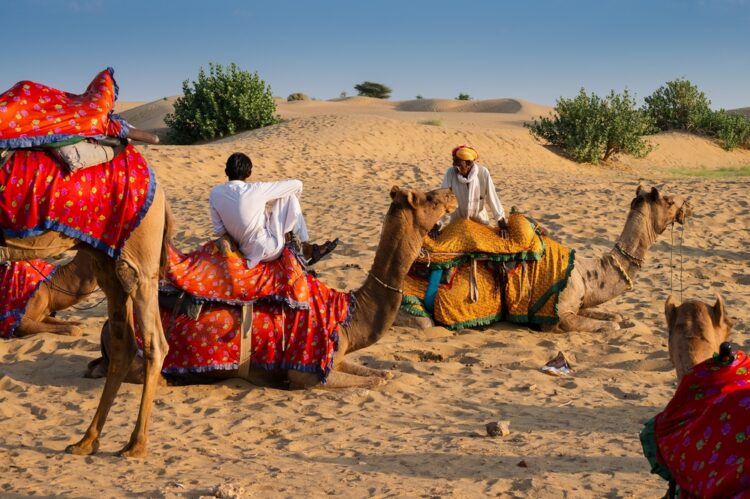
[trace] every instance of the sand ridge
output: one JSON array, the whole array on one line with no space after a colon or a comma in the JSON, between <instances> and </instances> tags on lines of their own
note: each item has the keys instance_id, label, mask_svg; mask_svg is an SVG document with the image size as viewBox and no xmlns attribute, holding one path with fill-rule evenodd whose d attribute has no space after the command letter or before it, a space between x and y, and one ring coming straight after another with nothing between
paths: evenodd
<instances>
[{"instance_id":1,"label":"sand ridge","mask_svg":"<svg viewBox=\"0 0 750 499\"><path fill-rule=\"evenodd\" d=\"M314 239L342 238L340 247L317 266L321 280L342 290L359 286L371 265L393 184L426 190L438 186L448 165L451 147L464 142L474 144L491 173L506 209L516 206L544 223L556 238L576 249L579 258L595 257L610 249L618 236L638 183L661 185L668 192L690 196L695 212L684 231L666 232L652 248L634 289L600 308L625 315L635 326L607 335L593 333L545 334L506 324L453 332L438 327L425 331L395 325L381 342L352 356L372 367L391 369L396 377L380 389L288 392L233 380L214 385L159 388L150 433L150 456L130 462L112 455L128 438L142 387L124 384L107 422L99 454L85 459L61 451L81 435L93 415L104 381L82 378L85 363L98 355L98 335L107 309L100 292L83 304L94 308L61 312L60 316L83 321L84 338L45 336L0 342L0 495L198 497L225 483L244 488L247 497L345 496L548 497L659 497L667 484L650 472L637 438L643 422L664 407L674 390L674 375L667 356L663 304L669 292L710 301L720 291L735 322L734 342L747 350L750 319L750 205L747 200L748 178L699 178L674 175L673 167L750 165L750 151L725 152L706 139L677 133L654 136L655 151L647 159L624 158L606 168L573 163L533 140L511 113L465 112L405 112L353 98L340 102L305 101L279 105L284 123L197 146L140 146L170 200L176 220L176 245L189 250L211 237L207 193L222 180L225 157L238 149L251 155L255 164L253 179L300 178L305 185L301 201ZM575 367L572 378L551 378L538 369L561 349ZM486 422L510 419L511 435L503 439L484 436ZM424 115L441 117L442 126L419 124Z\"/></svg>"}]
</instances>

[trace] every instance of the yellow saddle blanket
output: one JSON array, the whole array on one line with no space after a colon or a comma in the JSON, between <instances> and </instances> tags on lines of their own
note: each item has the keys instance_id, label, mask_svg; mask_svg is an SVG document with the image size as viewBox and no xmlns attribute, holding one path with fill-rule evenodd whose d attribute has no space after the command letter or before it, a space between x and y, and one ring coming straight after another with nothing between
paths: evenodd
<instances>
[{"instance_id":1,"label":"yellow saddle blanket","mask_svg":"<svg viewBox=\"0 0 750 499\"><path fill-rule=\"evenodd\" d=\"M557 309L559 294L566 286L574 264L574 251L547 237L536 234L534 226L523 215L515 213L509 218L510 238L501 238L493 228L468 220L460 220L448 226L436 240L426 238L419 258L412 267L405 281L402 309L413 315L429 317L439 324L452 330L488 324L502 320L540 325L555 324L559 319Z\"/></svg>"}]
</instances>

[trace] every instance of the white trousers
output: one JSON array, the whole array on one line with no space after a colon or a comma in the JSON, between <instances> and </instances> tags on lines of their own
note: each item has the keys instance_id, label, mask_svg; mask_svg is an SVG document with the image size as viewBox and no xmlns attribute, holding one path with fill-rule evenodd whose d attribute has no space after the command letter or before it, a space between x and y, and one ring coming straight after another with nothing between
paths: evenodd
<instances>
[{"instance_id":1,"label":"white trousers","mask_svg":"<svg viewBox=\"0 0 750 499\"><path fill-rule=\"evenodd\" d=\"M285 234L292 231L301 242L308 241L309 237L307 227L302 212L300 202L297 195L292 195L277 199L272 204L271 211L267 215L267 232L272 240L272 247L266 248L261 261L271 261L277 259L281 255L285 242Z\"/></svg>"}]
</instances>

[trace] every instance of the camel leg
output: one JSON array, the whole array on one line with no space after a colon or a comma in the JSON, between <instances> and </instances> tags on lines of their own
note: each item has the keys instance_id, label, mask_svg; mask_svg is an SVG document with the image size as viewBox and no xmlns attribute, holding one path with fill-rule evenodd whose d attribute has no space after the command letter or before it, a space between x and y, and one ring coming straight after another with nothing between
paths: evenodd
<instances>
[{"instance_id":1,"label":"camel leg","mask_svg":"<svg viewBox=\"0 0 750 499\"><path fill-rule=\"evenodd\" d=\"M624 318L619 314L607 312L591 309L584 309L579 310L578 315L589 318L594 319L606 321L620 321Z\"/></svg>"},{"instance_id":2,"label":"camel leg","mask_svg":"<svg viewBox=\"0 0 750 499\"><path fill-rule=\"evenodd\" d=\"M79 321L72 321L58 318L50 316L46 316L46 317L42 319L42 322L49 324L62 325L66 325L81 326L83 323Z\"/></svg>"},{"instance_id":3,"label":"camel leg","mask_svg":"<svg viewBox=\"0 0 750 499\"><path fill-rule=\"evenodd\" d=\"M389 371L370 368L353 362L344 360L334 368L334 370L340 372L359 376L370 377L378 377L386 379L393 379L393 374Z\"/></svg>"},{"instance_id":4,"label":"camel leg","mask_svg":"<svg viewBox=\"0 0 750 499\"><path fill-rule=\"evenodd\" d=\"M620 329L619 324L612 322L585 317L572 312L560 313L560 321L558 325L559 329L565 332L577 331L586 332L609 333Z\"/></svg>"},{"instance_id":5,"label":"camel leg","mask_svg":"<svg viewBox=\"0 0 750 499\"><path fill-rule=\"evenodd\" d=\"M97 410L91 423L84 436L78 443L68 446L66 452L78 455L87 455L95 453L99 446L99 437L113 402L136 354L136 347L132 322L133 313L131 300L117 280L113 266L103 257L100 261L97 270L97 278L107 297L111 347L110 352L110 359L105 384Z\"/></svg>"},{"instance_id":6,"label":"camel leg","mask_svg":"<svg viewBox=\"0 0 750 499\"><path fill-rule=\"evenodd\" d=\"M80 336L84 333L77 323L69 323L64 321L58 320L60 322L48 322L46 319L41 321L35 321L24 317L21 320L14 334L18 337L25 337L41 333L48 333L72 336Z\"/></svg>"},{"instance_id":7,"label":"camel leg","mask_svg":"<svg viewBox=\"0 0 750 499\"><path fill-rule=\"evenodd\" d=\"M166 340L157 307L152 305L158 303L158 269L155 269L155 274L149 278L140 278L134 299L135 316L140 330L143 335L143 344L145 367L144 372L145 376L140 408L136 424L129 442L118 454L125 457L142 457L146 456L148 439L147 432L156 388L160 383L162 365L168 351L168 344ZM130 362L127 367L131 367Z\"/></svg>"}]
</instances>

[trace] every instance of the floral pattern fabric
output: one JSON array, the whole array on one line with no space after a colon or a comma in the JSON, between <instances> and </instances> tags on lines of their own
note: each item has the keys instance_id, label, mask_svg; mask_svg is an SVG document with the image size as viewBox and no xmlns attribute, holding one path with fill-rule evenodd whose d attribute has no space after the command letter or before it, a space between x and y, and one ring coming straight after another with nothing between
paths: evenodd
<instances>
[{"instance_id":1,"label":"floral pattern fabric","mask_svg":"<svg viewBox=\"0 0 750 499\"><path fill-rule=\"evenodd\" d=\"M331 369L338 342L338 328L348 320L353 309L351 294L332 289L306 273L305 278L310 291L306 309L293 309L277 301L269 300L257 301L253 307L251 364L255 367L269 370L278 369L291 369L318 374L324 383ZM169 351L163 365L163 372L167 374L197 373L218 370L233 370L239 368L241 333L241 307L213 303L204 307L198 319L194 321L185 315L174 315L171 309L161 308L161 319L169 342Z\"/></svg>"},{"instance_id":2,"label":"floral pattern fabric","mask_svg":"<svg viewBox=\"0 0 750 499\"><path fill-rule=\"evenodd\" d=\"M46 152L37 150L18 150L0 169L0 225L7 237L21 238L37 235L48 230L54 230L87 243L114 258L118 257L128 237L139 224L152 203L156 182L153 174L142 155L132 145L128 146L110 162L82 169L69 174L61 169L55 159Z\"/></svg>"},{"instance_id":3,"label":"floral pattern fabric","mask_svg":"<svg viewBox=\"0 0 750 499\"><path fill-rule=\"evenodd\" d=\"M12 337L24 314L29 301L34 295L43 281L48 279L56 272L57 267L40 259L28 260L30 261L6 262L0 263L0 290L2 290L2 298L0 298L0 337L8 339Z\"/></svg>"},{"instance_id":4,"label":"floral pattern fabric","mask_svg":"<svg viewBox=\"0 0 750 499\"><path fill-rule=\"evenodd\" d=\"M654 428L658 450L657 460L668 468L682 492L688 496L712 498L750 498L750 361L743 352L738 352L730 365L722 365L718 360L710 359L698 365L683 378L674 396L663 412L656 416Z\"/></svg>"},{"instance_id":5,"label":"floral pattern fabric","mask_svg":"<svg viewBox=\"0 0 750 499\"><path fill-rule=\"evenodd\" d=\"M84 93L79 95L69 93L32 81L21 81L0 95L0 148L8 148L12 149L34 147L79 137L100 138L105 136L126 137L129 127L126 122L112 112L118 89L113 76L114 71L111 67L97 74Z\"/></svg>"},{"instance_id":6,"label":"floral pattern fabric","mask_svg":"<svg viewBox=\"0 0 750 499\"><path fill-rule=\"evenodd\" d=\"M240 253L231 253L225 256L220 253L214 242L210 241L192 252L184 254L171 244L168 244L168 265L167 279L172 286L201 300L231 304L240 304L251 303L262 298L270 298L281 301L294 308L307 308L310 294L306 271L299 259L289 247L284 248L280 257L274 261L262 263L248 270L246 260Z\"/></svg>"}]
</instances>

